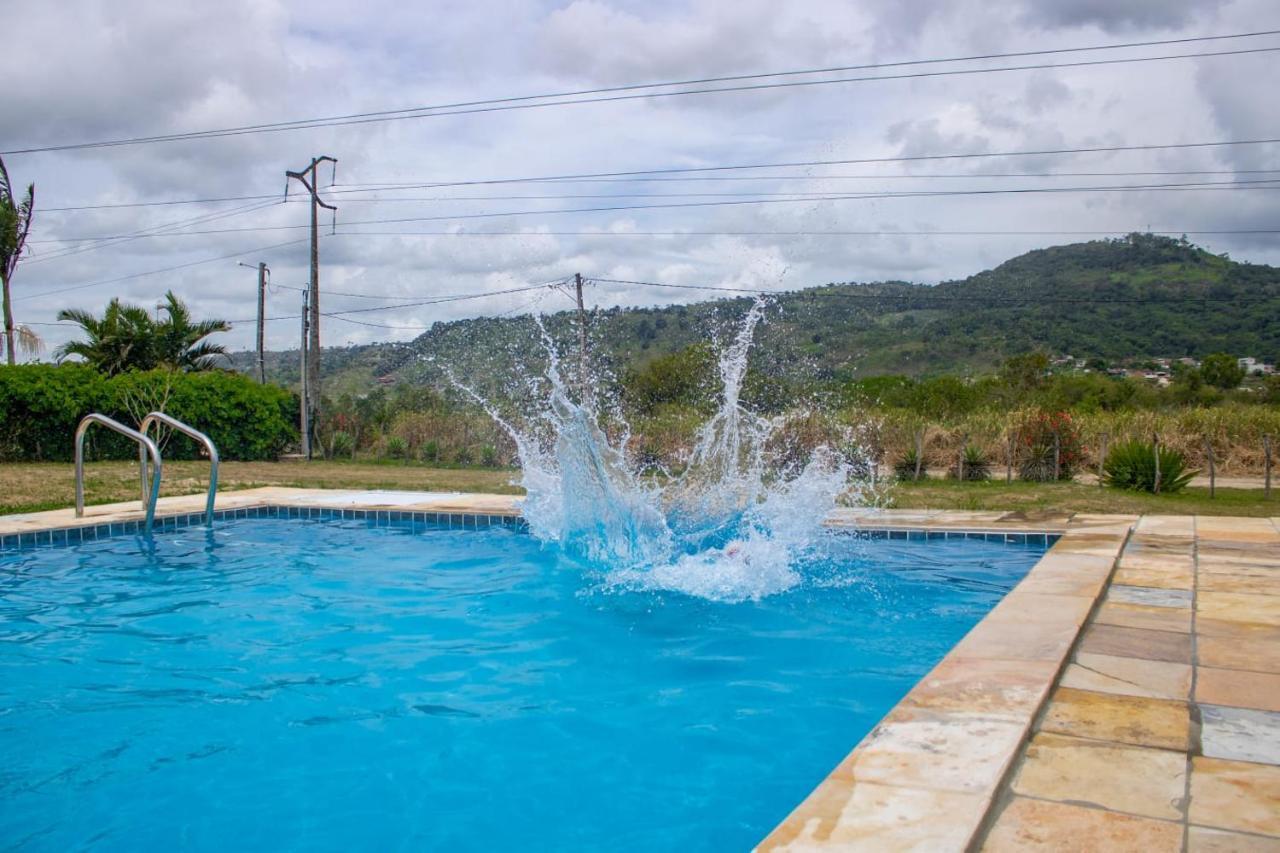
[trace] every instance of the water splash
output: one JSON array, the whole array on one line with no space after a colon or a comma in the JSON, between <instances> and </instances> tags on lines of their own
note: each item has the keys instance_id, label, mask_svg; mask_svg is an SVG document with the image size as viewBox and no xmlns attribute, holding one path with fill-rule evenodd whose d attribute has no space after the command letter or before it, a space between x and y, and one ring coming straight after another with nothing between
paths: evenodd
<instances>
[{"instance_id":1,"label":"water splash","mask_svg":"<svg viewBox=\"0 0 1280 853\"><path fill-rule=\"evenodd\" d=\"M580 375L572 389L553 341L539 322L549 361L545 377L550 394L544 408L527 424L503 417L490 402L451 375L450 380L480 404L514 439L522 470L518 483L527 490L521 509L534 535L601 569L610 585L677 591L718 600L756 599L790 588L801 580L795 567L819 537L822 520L849 483L850 466L832 449L819 446L802 465L771 458L770 439L784 422L748 411L740 402L752 340L768 304L761 298L754 303L717 362L722 386L717 412L700 428L684 469L677 476L643 477L627 458L629 431L614 412L607 421L621 424L614 439L602 423L600 396Z\"/></svg>"}]
</instances>

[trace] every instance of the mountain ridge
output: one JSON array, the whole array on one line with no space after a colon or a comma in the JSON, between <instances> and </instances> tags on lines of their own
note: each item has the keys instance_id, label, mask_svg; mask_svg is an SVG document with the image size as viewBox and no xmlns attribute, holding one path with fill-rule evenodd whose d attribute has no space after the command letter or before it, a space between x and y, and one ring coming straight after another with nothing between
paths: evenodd
<instances>
[{"instance_id":1,"label":"mountain ridge","mask_svg":"<svg viewBox=\"0 0 1280 853\"><path fill-rule=\"evenodd\" d=\"M1037 349L1111 361L1127 358L1195 356L1221 351L1273 360L1280 356L1280 268L1234 261L1181 240L1145 234L1034 249L967 278L926 285L905 282L833 283L772 295L767 322L760 328L752 358L783 376L838 380L888 373L919 375L986 372L1008 356ZM439 382L441 364L451 364L468 373L485 372L540 358L536 325L527 317L477 318L437 323L413 341L325 349L325 393L359 392L375 381ZM744 296L681 305L597 310L590 315L594 352L604 354L616 369L624 369L726 332L751 301ZM268 377L288 385L297 382L297 351L267 353ZM574 314L570 311L545 316L544 322L551 337L569 346L575 333ZM254 355L246 352L232 355L236 369L251 370Z\"/></svg>"}]
</instances>

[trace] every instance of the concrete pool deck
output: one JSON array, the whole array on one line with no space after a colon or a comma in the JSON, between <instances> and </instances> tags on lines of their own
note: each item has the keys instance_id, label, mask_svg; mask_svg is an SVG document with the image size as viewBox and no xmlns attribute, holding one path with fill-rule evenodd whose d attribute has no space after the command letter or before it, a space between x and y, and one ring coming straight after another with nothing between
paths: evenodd
<instances>
[{"instance_id":1,"label":"concrete pool deck","mask_svg":"<svg viewBox=\"0 0 1280 853\"><path fill-rule=\"evenodd\" d=\"M1172 516L1041 515L951 511L837 510L827 520L832 526L890 530L890 535L1052 533L1060 537L1020 583L913 688L759 846L760 850L1280 850L1280 519ZM507 496L264 488L217 495L219 512L274 506L376 514L426 513L480 527L519 515L517 498ZM7 547L29 533L38 544L59 542L52 529L82 529L141 519L137 502L92 507L78 520L70 509L0 517L0 542ZM156 519L189 519L203 509L204 495L160 499Z\"/></svg>"}]
</instances>

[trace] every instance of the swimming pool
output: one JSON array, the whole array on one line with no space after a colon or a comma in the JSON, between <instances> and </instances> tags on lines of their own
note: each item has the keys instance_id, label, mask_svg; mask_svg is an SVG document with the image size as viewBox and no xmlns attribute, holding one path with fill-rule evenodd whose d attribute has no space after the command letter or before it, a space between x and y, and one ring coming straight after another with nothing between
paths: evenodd
<instances>
[{"instance_id":1,"label":"swimming pool","mask_svg":"<svg viewBox=\"0 0 1280 853\"><path fill-rule=\"evenodd\" d=\"M513 529L458 530L410 523L260 518L176 530L0 554L0 835L18 849L404 849L745 849L764 836L1040 557L1045 541L997 542L955 538L918 541L829 535L797 587L755 602L726 603L614 583Z\"/></svg>"}]
</instances>

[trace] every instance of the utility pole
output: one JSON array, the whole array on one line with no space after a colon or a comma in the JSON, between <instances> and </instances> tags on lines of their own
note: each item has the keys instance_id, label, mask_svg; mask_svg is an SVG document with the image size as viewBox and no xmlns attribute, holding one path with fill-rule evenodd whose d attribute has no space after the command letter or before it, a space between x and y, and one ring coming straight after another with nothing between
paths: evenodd
<instances>
[{"instance_id":1,"label":"utility pole","mask_svg":"<svg viewBox=\"0 0 1280 853\"><path fill-rule=\"evenodd\" d=\"M583 280L580 273L575 273L575 286L579 333L579 387L582 398L585 402L587 395L588 380L587 361L587 335L586 316L583 292Z\"/></svg>"},{"instance_id":2,"label":"utility pole","mask_svg":"<svg viewBox=\"0 0 1280 853\"><path fill-rule=\"evenodd\" d=\"M320 207L336 211L337 207L319 199L317 184L317 169L319 164L326 161L332 163L335 173L337 160L329 155L312 158L309 166L301 171L286 171L286 199L288 194L289 180L296 179L307 189L311 199L310 233L311 237L310 260L310 301L308 379L307 388L309 395L308 405L312 408L309 414L316 415L321 395L320 387L320 355L321 351L320 334L319 266L318 245L318 211Z\"/></svg>"},{"instance_id":3,"label":"utility pole","mask_svg":"<svg viewBox=\"0 0 1280 853\"><path fill-rule=\"evenodd\" d=\"M309 461L312 457L311 450L308 381L308 334L309 318L308 307L309 293L304 290L303 295L301 318L300 365L300 429L302 453Z\"/></svg>"},{"instance_id":4,"label":"utility pole","mask_svg":"<svg viewBox=\"0 0 1280 853\"><path fill-rule=\"evenodd\" d=\"M257 330L256 344L257 350L257 370L260 383L265 384L264 328L265 322L265 294L270 271L265 262L259 262L256 266L258 273ZM239 265L248 268L253 268L253 266L240 261Z\"/></svg>"}]
</instances>

